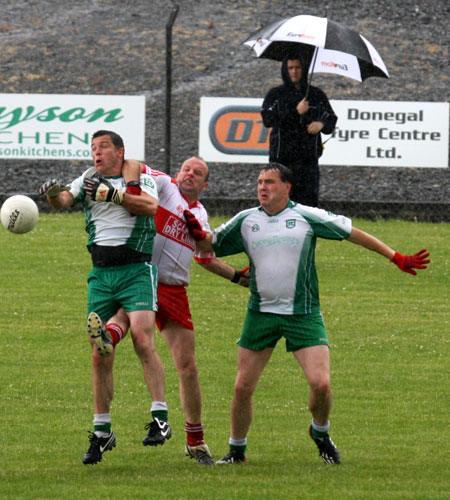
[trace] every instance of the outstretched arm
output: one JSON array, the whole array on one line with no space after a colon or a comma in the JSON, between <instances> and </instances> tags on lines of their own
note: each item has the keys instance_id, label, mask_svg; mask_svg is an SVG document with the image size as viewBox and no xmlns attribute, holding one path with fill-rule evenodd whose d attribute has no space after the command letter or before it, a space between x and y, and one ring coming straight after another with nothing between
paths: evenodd
<instances>
[{"instance_id":1,"label":"outstretched arm","mask_svg":"<svg viewBox=\"0 0 450 500\"><path fill-rule=\"evenodd\" d=\"M249 282L250 272L248 267L242 270L237 270L230 266L220 259L214 256L211 261L207 263L197 262L204 268L211 272L240 285L245 287L249 287Z\"/></svg>"},{"instance_id":2,"label":"outstretched arm","mask_svg":"<svg viewBox=\"0 0 450 500\"><path fill-rule=\"evenodd\" d=\"M403 255L395 251L383 242L370 234L356 228L352 228L352 232L347 240L362 246L368 249L376 252L384 256L397 265L399 269L415 276L418 273L413 269L426 269L429 262L429 254L425 248L413 255Z\"/></svg>"},{"instance_id":3,"label":"outstretched arm","mask_svg":"<svg viewBox=\"0 0 450 500\"><path fill-rule=\"evenodd\" d=\"M55 178L46 182L40 187L39 192L40 195L46 195L49 203L54 209L63 209L68 208L72 206L74 202L74 198L71 192L69 191L67 186L62 186Z\"/></svg>"},{"instance_id":4,"label":"outstretched arm","mask_svg":"<svg viewBox=\"0 0 450 500\"><path fill-rule=\"evenodd\" d=\"M384 256L390 260L394 257L395 251L383 242L370 234L358 229L353 226L350 236L348 237L348 241L362 246L368 249L376 252Z\"/></svg>"}]
</instances>

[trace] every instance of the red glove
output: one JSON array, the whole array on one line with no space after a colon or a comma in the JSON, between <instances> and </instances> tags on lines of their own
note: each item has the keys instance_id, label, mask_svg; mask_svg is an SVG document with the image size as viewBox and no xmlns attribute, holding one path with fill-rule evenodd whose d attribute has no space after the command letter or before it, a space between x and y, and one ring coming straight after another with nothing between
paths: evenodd
<instances>
[{"instance_id":1,"label":"red glove","mask_svg":"<svg viewBox=\"0 0 450 500\"><path fill-rule=\"evenodd\" d=\"M399 254L397 251L391 261L397 265L399 269L410 274L415 275L418 273L412 269L414 268L421 269L427 269L427 264L431 261L426 258L430 255L426 249L423 249L411 256Z\"/></svg>"},{"instance_id":2,"label":"red glove","mask_svg":"<svg viewBox=\"0 0 450 500\"><path fill-rule=\"evenodd\" d=\"M233 277L230 281L234 283L238 283L241 284L241 278L245 278L244 279L241 286L244 286L249 287L250 268L251 267L247 267L239 271L237 270L236 269L235 274Z\"/></svg>"},{"instance_id":3,"label":"red glove","mask_svg":"<svg viewBox=\"0 0 450 500\"><path fill-rule=\"evenodd\" d=\"M207 234L202 228L201 224L197 218L188 210L184 210L183 214L186 220L186 224L190 234L196 241L204 240Z\"/></svg>"},{"instance_id":4,"label":"red glove","mask_svg":"<svg viewBox=\"0 0 450 500\"><path fill-rule=\"evenodd\" d=\"M249 266L245 268L240 271L240 275L243 276L249 276L250 268Z\"/></svg>"}]
</instances>

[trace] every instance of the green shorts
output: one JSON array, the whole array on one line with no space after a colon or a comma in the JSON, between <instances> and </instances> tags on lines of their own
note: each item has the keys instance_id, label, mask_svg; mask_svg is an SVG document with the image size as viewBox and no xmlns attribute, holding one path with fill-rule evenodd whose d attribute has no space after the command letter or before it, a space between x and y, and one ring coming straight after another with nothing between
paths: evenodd
<instances>
[{"instance_id":1,"label":"green shorts","mask_svg":"<svg viewBox=\"0 0 450 500\"><path fill-rule=\"evenodd\" d=\"M102 267L94 267L88 277L88 314L94 310L104 321L108 321L121 306L128 312L143 310L157 311L157 267L150 262L146 262L120 266Z\"/></svg>"},{"instance_id":2,"label":"green shorts","mask_svg":"<svg viewBox=\"0 0 450 500\"><path fill-rule=\"evenodd\" d=\"M269 313L259 312L248 310L240 338L237 343L242 347L253 350L262 350L269 347L274 348L281 337L285 337L286 341L286 351L292 352L300 349L317 345L329 345L323 318L321 312L317 312L304 315L295 314L291 315Z\"/></svg>"}]
</instances>

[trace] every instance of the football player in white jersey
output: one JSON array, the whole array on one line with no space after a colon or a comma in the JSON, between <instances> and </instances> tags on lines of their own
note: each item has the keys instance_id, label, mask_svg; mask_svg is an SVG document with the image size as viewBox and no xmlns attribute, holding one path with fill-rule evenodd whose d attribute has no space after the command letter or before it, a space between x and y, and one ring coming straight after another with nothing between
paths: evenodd
<instances>
[{"instance_id":1,"label":"football player in white jersey","mask_svg":"<svg viewBox=\"0 0 450 500\"><path fill-rule=\"evenodd\" d=\"M314 253L317 238L347 240L379 253L394 263L403 271L415 275L414 268L423 269L427 267L429 253L424 249L412 256L400 254L375 237L352 226L351 220L319 209L298 204L288 199L292 183L292 174L287 167L272 163L261 170L258 179L258 193L259 207L242 211L211 234L203 231L202 226L190 212L185 213L189 230L197 242L197 248L202 251L214 251L218 257L245 252L250 260L250 296L247 314L239 342L238 369L231 409L231 421L230 452L216 464L229 464L245 462L247 435L252 419L252 397L262 373L279 339L285 336L287 352L292 352L303 370L310 388L309 407L313 417L309 433L319 449L319 454L325 463L340 464L340 453L328 434L332 397L330 382L330 364L328 339L320 310L317 277L314 260Z\"/></svg>"},{"instance_id":2,"label":"football player in white jersey","mask_svg":"<svg viewBox=\"0 0 450 500\"><path fill-rule=\"evenodd\" d=\"M167 406L165 402L165 377L163 364L156 350L154 341L157 279L157 268L151 261L155 229L153 217L157 210L158 198L155 180L149 174L142 174L140 178L142 193L137 195L127 188L122 173L124 161L124 146L122 138L114 132L101 130L93 134L91 146L95 167L90 168L67 187L63 187L54 179L46 182L40 189L40 194L46 195L51 206L56 209L68 208L77 202L82 202L86 217L86 230L89 235L88 246L94 266L88 277L88 331L92 345L93 369L92 379L94 404L94 432L90 433L90 448L83 458L84 464L94 464L102 460L102 454L116 446L116 439L111 429L110 407L113 396L113 380L114 346L126 332L129 324L135 351L142 364L144 378L152 400L152 421L148 425L150 432L146 438L151 445L161 444L170 437L170 427L167 420ZM116 314L120 307L121 314Z\"/></svg>"},{"instance_id":3,"label":"football player in white jersey","mask_svg":"<svg viewBox=\"0 0 450 500\"><path fill-rule=\"evenodd\" d=\"M169 347L179 376L180 390L180 397L185 415L187 440L185 448L186 455L196 459L199 465L214 465L210 451L204 440L203 426L201 418L202 398L195 356L195 334L186 289L190 279L190 265L193 257L201 265L210 271L243 286L249 286L245 274L246 270L238 271L217 258L213 253L195 252L195 242L187 230L186 221L183 214L186 209L192 211L200 222L202 230L210 231L207 212L199 200L200 194L207 188L209 172L207 164L199 157L192 157L184 161L174 179L162 172L151 169L147 166L133 160L127 160L124 175L127 180L136 179L141 172L151 173L157 184L159 200L159 204L155 219L157 234L155 238L152 261L158 268L158 311L156 315L156 323Z\"/></svg>"}]
</instances>

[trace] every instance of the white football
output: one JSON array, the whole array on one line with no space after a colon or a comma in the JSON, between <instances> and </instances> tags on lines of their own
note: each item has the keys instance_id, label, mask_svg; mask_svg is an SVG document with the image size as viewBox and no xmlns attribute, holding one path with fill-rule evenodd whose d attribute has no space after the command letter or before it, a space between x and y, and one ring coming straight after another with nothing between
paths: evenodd
<instances>
[{"instance_id":1,"label":"white football","mask_svg":"<svg viewBox=\"0 0 450 500\"><path fill-rule=\"evenodd\" d=\"M29 197L22 195L14 195L7 199L3 204L1 208L1 221L3 225L8 231L21 234L31 231L37 223L39 218L39 211L35 202Z\"/></svg>"}]
</instances>

